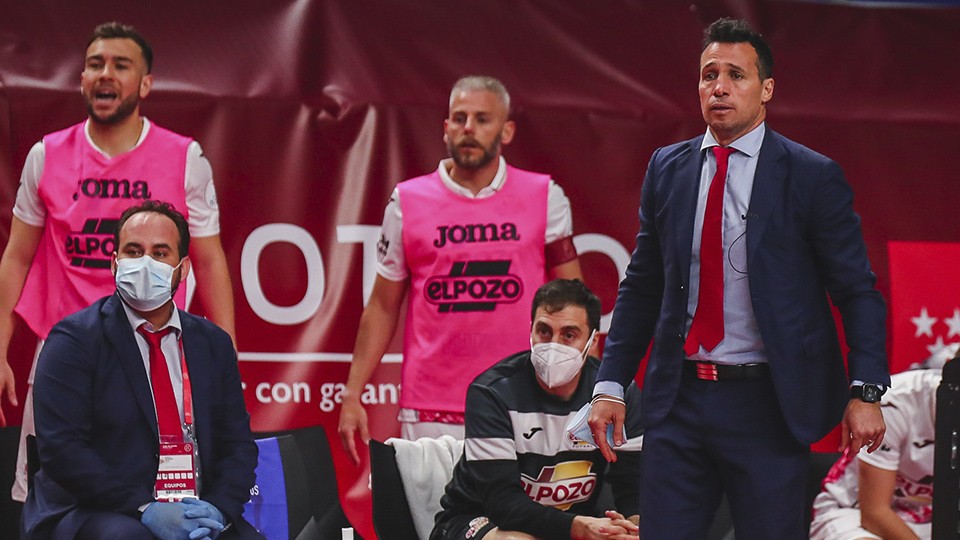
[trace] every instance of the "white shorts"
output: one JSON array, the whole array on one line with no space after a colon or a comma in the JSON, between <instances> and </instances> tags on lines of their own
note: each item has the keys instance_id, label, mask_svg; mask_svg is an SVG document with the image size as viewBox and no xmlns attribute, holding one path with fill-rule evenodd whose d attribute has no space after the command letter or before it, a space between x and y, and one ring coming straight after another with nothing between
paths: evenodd
<instances>
[{"instance_id":1,"label":"white shorts","mask_svg":"<svg viewBox=\"0 0 960 540\"><path fill-rule=\"evenodd\" d=\"M463 440L465 436L464 424L455 424L435 422L421 422L416 420L418 416L414 410L408 409L400 409L398 416L401 426L401 438L413 441L423 437L438 438L443 435L449 435L458 440Z\"/></svg>"}]
</instances>

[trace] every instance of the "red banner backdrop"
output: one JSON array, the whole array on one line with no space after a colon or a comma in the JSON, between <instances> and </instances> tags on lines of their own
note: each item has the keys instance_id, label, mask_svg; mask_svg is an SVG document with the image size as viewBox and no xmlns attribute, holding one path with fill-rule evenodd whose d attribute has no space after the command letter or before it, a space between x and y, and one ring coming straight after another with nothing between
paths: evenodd
<instances>
[{"instance_id":1,"label":"red banner backdrop","mask_svg":"<svg viewBox=\"0 0 960 540\"><path fill-rule=\"evenodd\" d=\"M916 242L891 242L889 246L891 362L893 371L901 371L928 356L939 353L947 346L960 342L960 290L957 286L960 281L960 243Z\"/></svg>"},{"instance_id":2,"label":"red banner backdrop","mask_svg":"<svg viewBox=\"0 0 960 540\"><path fill-rule=\"evenodd\" d=\"M519 133L504 153L513 165L551 173L570 195L586 279L609 311L636 231L639 190L647 160L656 147L702 133L696 90L701 30L719 15L745 16L768 37L776 56L776 90L769 114L769 126L838 160L851 181L881 291L889 293L886 244L890 240L960 242L955 214L960 113L956 97L960 74L943 60L960 48L960 10L953 8L884 9L778 1L494 0L459 2L401 2L393 0L331 0L133 3L129 2L4 2L0 11L0 181L0 241L5 242L20 170L28 148L45 134L84 118L77 89L86 36L97 23L115 19L137 26L154 44L155 89L144 105L144 113L159 124L198 139L213 164L222 211L223 240L233 275L242 376L255 431L321 424L335 442L340 384L345 380L357 324L375 272L375 244L385 202L397 181L432 170L444 153L440 134L450 85L463 74L497 75L512 92ZM395 340L390 355L366 389L375 439L396 435L400 340ZM336 443L332 444L345 511L363 536L371 538L365 471L352 467ZM21 330L13 350L21 394L33 339ZM933 268L919 269L924 280L940 277ZM920 358L894 358L898 366Z\"/></svg>"}]
</instances>

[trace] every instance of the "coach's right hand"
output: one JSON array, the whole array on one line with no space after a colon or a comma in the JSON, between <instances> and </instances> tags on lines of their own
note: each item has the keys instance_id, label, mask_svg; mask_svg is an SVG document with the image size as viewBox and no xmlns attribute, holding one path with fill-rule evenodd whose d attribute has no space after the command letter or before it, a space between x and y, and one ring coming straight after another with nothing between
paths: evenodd
<instances>
[{"instance_id":1,"label":"coach's right hand","mask_svg":"<svg viewBox=\"0 0 960 540\"><path fill-rule=\"evenodd\" d=\"M609 462L613 462L617 460L616 454L607 442L607 426L613 424L614 428L613 432L614 446L620 446L625 443L623 430L626 411L625 405L622 401L618 402L599 399L595 399L591 407L588 422L595 441L605 459Z\"/></svg>"}]
</instances>

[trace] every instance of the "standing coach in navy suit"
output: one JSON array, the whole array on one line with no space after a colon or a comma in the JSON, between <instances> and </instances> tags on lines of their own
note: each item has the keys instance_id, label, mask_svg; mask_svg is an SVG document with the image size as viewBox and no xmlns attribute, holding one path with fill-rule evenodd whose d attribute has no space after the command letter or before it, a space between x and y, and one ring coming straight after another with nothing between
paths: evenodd
<instances>
[{"instance_id":1,"label":"standing coach in navy suit","mask_svg":"<svg viewBox=\"0 0 960 540\"><path fill-rule=\"evenodd\" d=\"M190 270L187 220L169 204L149 201L125 211L119 221L112 267L117 283L117 292L62 320L51 331L38 361L35 386L36 427L40 465L23 510L23 539L135 539L262 538L240 515L253 485L257 454L242 393L235 351L228 334L208 321L176 309L171 295Z\"/></svg>"},{"instance_id":2,"label":"standing coach in navy suit","mask_svg":"<svg viewBox=\"0 0 960 540\"><path fill-rule=\"evenodd\" d=\"M652 339L639 414L646 430L642 456L641 537L660 540L704 538L723 492L728 495L738 539L805 539L804 500L809 447L842 421L842 450L878 449L885 430L877 400L889 384L885 345L885 304L875 285L851 191L837 163L774 132L765 125L766 106L774 91L772 54L766 42L743 21L720 18L707 29L700 61L699 92L702 112L708 128L704 136L658 149L652 156L641 191L637 244L620 288L597 382L590 424L607 458L616 459L601 434L614 423L615 445L622 440L622 389L633 377ZM847 379L829 301L839 309L849 350Z\"/></svg>"}]
</instances>

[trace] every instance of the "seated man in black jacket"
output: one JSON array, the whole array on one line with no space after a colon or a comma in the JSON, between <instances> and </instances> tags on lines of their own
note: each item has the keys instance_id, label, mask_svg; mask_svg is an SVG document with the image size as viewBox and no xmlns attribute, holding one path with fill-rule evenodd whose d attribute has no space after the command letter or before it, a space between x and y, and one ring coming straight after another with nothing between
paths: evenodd
<instances>
[{"instance_id":1,"label":"seated man in black jacket","mask_svg":"<svg viewBox=\"0 0 960 540\"><path fill-rule=\"evenodd\" d=\"M626 444L617 448L618 459L609 465L594 444L569 436L566 426L590 400L599 362L586 354L596 342L600 319L600 301L580 281L557 279L542 286L535 295L532 313L531 348L502 360L477 377L467 391L464 452L441 501L443 511L438 514L431 540L460 540L551 539L637 539L639 467L641 430L638 426L639 393L633 384L626 393ZM611 482L617 511L595 508L604 481Z\"/></svg>"}]
</instances>

